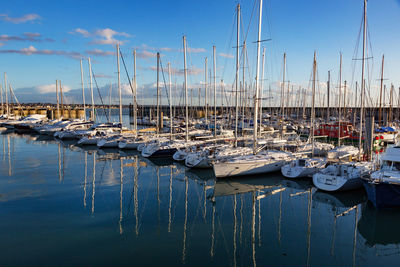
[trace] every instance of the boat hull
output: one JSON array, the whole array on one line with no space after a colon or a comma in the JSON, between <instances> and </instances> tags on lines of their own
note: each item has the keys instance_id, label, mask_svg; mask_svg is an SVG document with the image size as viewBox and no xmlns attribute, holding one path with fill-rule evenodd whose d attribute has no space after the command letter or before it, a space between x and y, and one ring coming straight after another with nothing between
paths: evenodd
<instances>
[{"instance_id":1,"label":"boat hull","mask_svg":"<svg viewBox=\"0 0 400 267\"><path fill-rule=\"evenodd\" d=\"M286 161L279 161L269 162L261 161L259 162L218 162L213 164L214 175L218 178L222 178L226 177L239 176L254 175L258 174L274 172L279 171L284 164L286 164Z\"/></svg>"},{"instance_id":2,"label":"boat hull","mask_svg":"<svg viewBox=\"0 0 400 267\"><path fill-rule=\"evenodd\" d=\"M362 187L362 179L360 178L349 178L347 179L341 176L336 176L325 174L319 173L317 173L313 175L313 182L316 187L321 190L326 191L332 192L335 191L343 191L355 189Z\"/></svg>"},{"instance_id":3,"label":"boat hull","mask_svg":"<svg viewBox=\"0 0 400 267\"><path fill-rule=\"evenodd\" d=\"M212 166L208 157L202 157L200 158L192 159L186 158L185 163L186 166L191 168L195 168L206 169L212 168Z\"/></svg>"},{"instance_id":4,"label":"boat hull","mask_svg":"<svg viewBox=\"0 0 400 267\"><path fill-rule=\"evenodd\" d=\"M364 186L366 190L369 201L377 208L391 208L400 207L400 185L391 184L385 183L372 183L364 180Z\"/></svg>"},{"instance_id":5,"label":"boat hull","mask_svg":"<svg viewBox=\"0 0 400 267\"><path fill-rule=\"evenodd\" d=\"M293 179L295 178L299 178L310 177L321 169L317 168L312 168L296 167L292 167L289 165L285 165L281 168L281 172L284 177Z\"/></svg>"}]
</instances>

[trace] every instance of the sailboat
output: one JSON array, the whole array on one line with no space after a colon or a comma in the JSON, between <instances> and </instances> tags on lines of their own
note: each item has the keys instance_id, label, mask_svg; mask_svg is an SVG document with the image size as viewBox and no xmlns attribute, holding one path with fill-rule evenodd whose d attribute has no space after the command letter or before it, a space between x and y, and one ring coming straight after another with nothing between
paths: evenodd
<instances>
[{"instance_id":1,"label":"sailboat","mask_svg":"<svg viewBox=\"0 0 400 267\"><path fill-rule=\"evenodd\" d=\"M295 158L291 153L274 150L271 150L258 152L257 144L258 134L258 107L260 84L259 78L260 68L260 53L261 31L262 7L262 0L259 0L259 21L258 30L257 53L257 65L254 105L253 134L253 155L240 155L227 158L213 162L213 167L214 173L217 178L221 178L233 176L253 175L256 174L272 172L280 170L282 166L295 159Z\"/></svg>"},{"instance_id":2,"label":"sailboat","mask_svg":"<svg viewBox=\"0 0 400 267\"><path fill-rule=\"evenodd\" d=\"M382 155L380 169L372 173L371 173L370 177L366 177L364 180L364 186L366 190L368 198L377 208L385 208L400 207L400 146L392 146L387 148L384 154Z\"/></svg>"},{"instance_id":3,"label":"sailboat","mask_svg":"<svg viewBox=\"0 0 400 267\"><path fill-rule=\"evenodd\" d=\"M300 158L295 160L288 164L283 166L281 169L283 176L290 178L297 178L311 176L326 166L327 160L323 158L314 158L314 151L315 147L314 138L314 133L315 111L315 101L316 65L317 67L316 60L316 54L314 51L313 68L313 72L312 95L312 104L311 125L311 129L310 133L311 139L311 158Z\"/></svg>"},{"instance_id":4,"label":"sailboat","mask_svg":"<svg viewBox=\"0 0 400 267\"><path fill-rule=\"evenodd\" d=\"M338 163L332 164L313 175L313 184L319 189L326 191L341 191L354 189L362 187L362 177L366 177L370 175L374 167L372 162L368 161L361 162L363 120L364 110L363 112L364 105L365 79L364 81L365 63L365 55L366 51L365 46L366 41L367 11L367 0L364 0L363 33L363 42L362 65L361 80L362 84L361 89L361 99L359 140L358 157L359 162Z\"/></svg>"}]
</instances>

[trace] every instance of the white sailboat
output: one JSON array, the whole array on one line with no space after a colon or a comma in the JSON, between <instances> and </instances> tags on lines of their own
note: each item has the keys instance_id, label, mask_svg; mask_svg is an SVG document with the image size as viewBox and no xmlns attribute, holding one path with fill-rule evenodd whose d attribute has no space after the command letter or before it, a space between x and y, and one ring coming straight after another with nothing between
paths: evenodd
<instances>
[{"instance_id":1,"label":"white sailboat","mask_svg":"<svg viewBox=\"0 0 400 267\"><path fill-rule=\"evenodd\" d=\"M235 176L240 176L257 174L273 172L280 170L282 166L295 159L295 157L289 152L269 150L270 151L263 151L254 155L250 155L240 156L229 158L225 160L221 160L213 164L213 168L215 176L219 178Z\"/></svg>"},{"instance_id":2,"label":"white sailboat","mask_svg":"<svg viewBox=\"0 0 400 267\"><path fill-rule=\"evenodd\" d=\"M240 155L227 158L213 162L213 167L214 173L217 178L258 174L279 171L282 166L295 159L295 158L291 153L273 150L264 151L258 152L257 144L258 134L258 108L259 94L260 86L259 87L260 60L261 24L262 12L262 0L259 0L259 21L258 30L257 53L257 65L254 105L253 134L253 155Z\"/></svg>"},{"instance_id":3,"label":"white sailboat","mask_svg":"<svg viewBox=\"0 0 400 267\"><path fill-rule=\"evenodd\" d=\"M313 175L313 182L315 186L319 189L326 191L342 191L354 189L362 187L362 177L369 176L373 169L373 164L370 162L351 162L347 163L338 163L332 164Z\"/></svg>"}]
</instances>

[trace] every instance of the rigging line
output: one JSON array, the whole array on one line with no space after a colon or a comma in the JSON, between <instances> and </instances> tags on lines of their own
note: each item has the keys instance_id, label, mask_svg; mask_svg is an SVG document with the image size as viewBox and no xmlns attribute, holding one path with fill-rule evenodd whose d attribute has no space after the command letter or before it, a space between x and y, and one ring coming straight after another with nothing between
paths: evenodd
<instances>
[{"instance_id":1,"label":"rigging line","mask_svg":"<svg viewBox=\"0 0 400 267\"><path fill-rule=\"evenodd\" d=\"M94 73L93 68L91 68L92 75L95 82L96 87L102 104L102 106L106 106L105 105L103 101L103 99L101 95L100 90L97 83L96 77ZM105 109L104 108L102 109L107 119L107 121L110 121L110 118L109 118L107 113Z\"/></svg>"},{"instance_id":2,"label":"rigging line","mask_svg":"<svg viewBox=\"0 0 400 267\"><path fill-rule=\"evenodd\" d=\"M132 93L133 94L134 94L134 90L131 83L131 78L130 80L129 74L127 70L123 55L122 54L121 50L119 50L124 67L129 83ZM135 104L137 104L136 102Z\"/></svg>"},{"instance_id":3,"label":"rigging line","mask_svg":"<svg viewBox=\"0 0 400 267\"><path fill-rule=\"evenodd\" d=\"M166 82L164 72L162 65L161 56L160 58L160 63L161 71L164 83L164 87L166 92L166 94L168 101L168 105L170 105L171 99L170 101L170 96L169 96L167 87L166 86Z\"/></svg>"},{"instance_id":4,"label":"rigging line","mask_svg":"<svg viewBox=\"0 0 400 267\"><path fill-rule=\"evenodd\" d=\"M234 12L233 20L232 25L231 33L230 35L229 42L226 46L225 49L228 53L229 54L230 49L228 48L232 46L232 42L233 36L235 29L236 20L237 8L236 10L235 8L236 12ZM225 60L222 70L221 77L222 80L225 74L226 67L228 63L228 57L226 57Z\"/></svg>"},{"instance_id":5,"label":"rigging line","mask_svg":"<svg viewBox=\"0 0 400 267\"><path fill-rule=\"evenodd\" d=\"M251 24L254 12L256 5L256 0L254 0L254 2L252 12L250 18L250 19L246 32L244 40L245 42L247 39L247 38Z\"/></svg>"},{"instance_id":6,"label":"rigging line","mask_svg":"<svg viewBox=\"0 0 400 267\"><path fill-rule=\"evenodd\" d=\"M357 58L358 53L360 44L361 34L363 25L363 21L364 17L362 13L361 20L358 35L356 42L356 45L353 54L353 58ZM354 84L355 76L356 61L354 60L351 65L352 67L352 76L350 84L351 89L352 88Z\"/></svg>"}]
</instances>

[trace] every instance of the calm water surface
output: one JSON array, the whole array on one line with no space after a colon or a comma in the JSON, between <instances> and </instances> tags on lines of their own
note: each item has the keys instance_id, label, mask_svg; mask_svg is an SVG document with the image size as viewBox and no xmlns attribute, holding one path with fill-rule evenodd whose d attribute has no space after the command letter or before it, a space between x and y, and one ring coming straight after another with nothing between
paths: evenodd
<instances>
[{"instance_id":1,"label":"calm water surface","mask_svg":"<svg viewBox=\"0 0 400 267\"><path fill-rule=\"evenodd\" d=\"M366 202L364 191L356 191L343 194L327 194L316 190L308 180L292 181L283 179L279 173L252 177L215 181L212 171L193 171L178 163L170 161L151 161L134 152L125 153L115 150L81 149L68 142L62 142L38 136L8 133L0 135L0 262L1 266L72 266L76 265L195 266L322 266L396 266L400 259L400 211L377 211Z\"/></svg>"}]
</instances>

